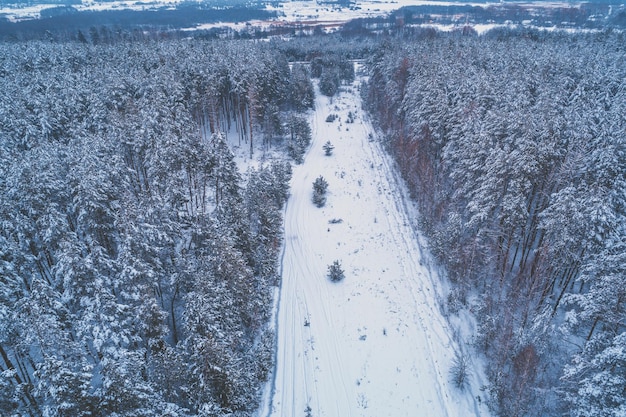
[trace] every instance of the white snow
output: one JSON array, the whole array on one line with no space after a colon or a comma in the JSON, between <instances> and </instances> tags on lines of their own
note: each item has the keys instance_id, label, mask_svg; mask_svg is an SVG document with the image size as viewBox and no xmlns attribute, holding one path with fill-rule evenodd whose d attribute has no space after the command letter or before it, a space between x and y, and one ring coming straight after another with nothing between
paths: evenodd
<instances>
[{"instance_id":1,"label":"white snow","mask_svg":"<svg viewBox=\"0 0 626 417\"><path fill-rule=\"evenodd\" d=\"M483 7L501 4L497 1L484 3L468 1L414 0L357 0L349 7L344 7L319 0L297 0L274 3L269 2L264 8L269 11L274 11L278 12L278 18L265 21L254 21L235 23L213 23L200 25L192 29L208 29L216 27L231 27L237 30L257 27L261 28L288 23L318 24L326 26L330 29L336 28L353 19L386 16L399 9L406 6L415 6L436 5L440 6L467 5ZM185 0L84 0L79 4L71 6L80 11L127 10L157 10L163 8L174 8L183 3L190 3ZM16 21L39 18L42 10L53 7L59 7L58 3L50 3L46 4L22 5L16 6L12 4L0 4L0 16L4 17L11 21ZM555 2L533 1L519 4L528 7L535 6L539 4L543 7L579 7L582 2L553 1Z\"/></svg>"},{"instance_id":2,"label":"white snow","mask_svg":"<svg viewBox=\"0 0 626 417\"><path fill-rule=\"evenodd\" d=\"M390 159L374 138L375 133L361 106L357 81L332 100L318 94L315 112L310 113L314 139L302 165L294 166L291 195L285 213L285 242L282 263L282 280L277 318L277 357L273 385L260 416L303 417L308 406L312 417L389 416L489 416L486 406L478 398L482 372L476 367L469 387L462 392L450 382L449 370L456 350L468 348L460 345L452 338L452 330L440 311L439 302L442 298L439 279L430 267L429 257L423 250L414 224L416 215L405 188L397 178ZM330 183L326 207L318 208L311 202L312 183L320 174ZM342 263L346 278L337 284L326 278L327 266L337 259ZM329 139L335 147L332 157L325 156L322 146ZM340 119L332 123L324 122L329 113L337 113ZM353 124L346 123L349 110L358 116ZM333 219L342 219L341 223L328 223Z\"/></svg>"}]
</instances>

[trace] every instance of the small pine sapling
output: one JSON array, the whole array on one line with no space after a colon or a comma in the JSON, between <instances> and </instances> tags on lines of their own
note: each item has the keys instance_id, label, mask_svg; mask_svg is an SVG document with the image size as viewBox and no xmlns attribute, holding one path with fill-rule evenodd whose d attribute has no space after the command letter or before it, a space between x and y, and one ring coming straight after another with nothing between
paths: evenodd
<instances>
[{"instance_id":1,"label":"small pine sapling","mask_svg":"<svg viewBox=\"0 0 626 417\"><path fill-rule=\"evenodd\" d=\"M312 200L317 207L323 207L326 202L326 193L328 186L327 181L321 176L314 181L313 186L313 195Z\"/></svg>"},{"instance_id":2,"label":"small pine sapling","mask_svg":"<svg viewBox=\"0 0 626 417\"><path fill-rule=\"evenodd\" d=\"M340 263L337 259L332 264L328 266L328 278L333 282L338 282L344 279L345 275Z\"/></svg>"},{"instance_id":3,"label":"small pine sapling","mask_svg":"<svg viewBox=\"0 0 626 417\"><path fill-rule=\"evenodd\" d=\"M328 186L328 185L327 181L322 177L324 176L320 176L314 181L313 186L314 190L322 194L325 194L327 190Z\"/></svg>"},{"instance_id":4,"label":"small pine sapling","mask_svg":"<svg viewBox=\"0 0 626 417\"><path fill-rule=\"evenodd\" d=\"M334 147L330 141L327 141L323 146L324 151L326 156L331 156L334 149Z\"/></svg>"},{"instance_id":5,"label":"small pine sapling","mask_svg":"<svg viewBox=\"0 0 626 417\"><path fill-rule=\"evenodd\" d=\"M458 389L463 390L468 383L468 379L470 375L469 363L469 359L467 355L457 352L454 359L453 358L452 365L450 371L450 377L453 383Z\"/></svg>"},{"instance_id":6,"label":"small pine sapling","mask_svg":"<svg viewBox=\"0 0 626 417\"><path fill-rule=\"evenodd\" d=\"M320 207L320 208L324 206L326 202L326 196L317 192L314 191L312 199L313 203L318 207Z\"/></svg>"}]
</instances>

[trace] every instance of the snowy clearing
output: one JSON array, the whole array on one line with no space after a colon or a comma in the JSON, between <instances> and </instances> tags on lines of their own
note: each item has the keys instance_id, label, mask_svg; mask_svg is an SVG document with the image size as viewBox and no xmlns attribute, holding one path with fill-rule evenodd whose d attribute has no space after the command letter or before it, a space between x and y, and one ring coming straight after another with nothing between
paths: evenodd
<instances>
[{"instance_id":1,"label":"snowy clearing","mask_svg":"<svg viewBox=\"0 0 626 417\"><path fill-rule=\"evenodd\" d=\"M428 266L429 260L421 248L412 220L416 218L404 187L397 180L389 158L374 139L375 134L361 107L357 81L333 99L318 94L312 118L313 141L303 165L295 166L292 182L292 193L286 208L282 284L277 317L277 353L273 389L261 412L261 416L312 416L316 417L385 416L488 416L487 407L479 400L480 370L473 369L469 387L462 392L450 382L449 371L456 352L461 348L452 338L452 332L436 300L443 298L435 277ZM327 204L320 209L311 202L313 181L321 174L328 182ZM345 272L345 279L335 284L327 278L327 266L339 259ZM323 144L329 140L334 146L333 156L324 156ZM334 122L325 122L331 112L339 116ZM353 123L347 123L349 111L356 116Z\"/></svg>"}]
</instances>

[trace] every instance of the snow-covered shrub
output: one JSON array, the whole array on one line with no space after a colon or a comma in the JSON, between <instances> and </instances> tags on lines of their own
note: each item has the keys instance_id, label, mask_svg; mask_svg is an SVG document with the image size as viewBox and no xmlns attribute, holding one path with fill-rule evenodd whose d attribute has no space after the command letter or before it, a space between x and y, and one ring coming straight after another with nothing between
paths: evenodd
<instances>
[{"instance_id":1,"label":"snow-covered shrub","mask_svg":"<svg viewBox=\"0 0 626 417\"><path fill-rule=\"evenodd\" d=\"M469 365L469 360L468 356L460 352L456 352L455 357L452 362L450 373L451 382L458 388L462 390L467 385L470 374Z\"/></svg>"},{"instance_id":2,"label":"snow-covered shrub","mask_svg":"<svg viewBox=\"0 0 626 417\"><path fill-rule=\"evenodd\" d=\"M331 156L334 149L334 147L330 141L327 141L323 146L324 151L326 156Z\"/></svg>"},{"instance_id":3,"label":"snow-covered shrub","mask_svg":"<svg viewBox=\"0 0 626 417\"><path fill-rule=\"evenodd\" d=\"M326 201L326 196L323 194L319 194L321 193L314 192L312 199L313 203L318 207L322 207L325 205Z\"/></svg>"},{"instance_id":4,"label":"snow-covered shrub","mask_svg":"<svg viewBox=\"0 0 626 417\"><path fill-rule=\"evenodd\" d=\"M314 191L324 194L326 193L328 187L328 183L327 182L323 177L324 176L320 176L314 181L313 185Z\"/></svg>"},{"instance_id":5,"label":"snow-covered shrub","mask_svg":"<svg viewBox=\"0 0 626 417\"><path fill-rule=\"evenodd\" d=\"M458 288L453 288L450 292L447 297L447 303L448 311L453 314L457 314L465 305L467 301L466 295L462 290Z\"/></svg>"},{"instance_id":6,"label":"snow-covered shrub","mask_svg":"<svg viewBox=\"0 0 626 417\"><path fill-rule=\"evenodd\" d=\"M338 117L338 115L333 113L330 113L325 120L327 123L331 123L335 121Z\"/></svg>"},{"instance_id":7,"label":"snow-covered shrub","mask_svg":"<svg viewBox=\"0 0 626 417\"><path fill-rule=\"evenodd\" d=\"M313 203L318 207L322 207L325 205L326 201L326 196L323 194L319 194L321 193L314 192L312 199Z\"/></svg>"},{"instance_id":8,"label":"snow-covered shrub","mask_svg":"<svg viewBox=\"0 0 626 417\"><path fill-rule=\"evenodd\" d=\"M334 282L338 282L344 279L345 275L340 263L337 259L332 264L328 266L328 276L330 280Z\"/></svg>"},{"instance_id":9,"label":"snow-covered shrub","mask_svg":"<svg viewBox=\"0 0 626 417\"><path fill-rule=\"evenodd\" d=\"M325 205L326 201L326 195L328 184L326 180L321 176L314 181L313 186L313 195L312 200L317 207L321 207Z\"/></svg>"}]
</instances>

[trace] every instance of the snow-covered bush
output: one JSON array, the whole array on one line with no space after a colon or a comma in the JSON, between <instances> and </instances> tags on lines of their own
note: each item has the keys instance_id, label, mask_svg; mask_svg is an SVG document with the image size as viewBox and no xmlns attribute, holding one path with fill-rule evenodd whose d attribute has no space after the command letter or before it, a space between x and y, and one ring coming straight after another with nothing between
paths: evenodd
<instances>
[{"instance_id":1,"label":"snow-covered bush","mask_svg":"<svg viewBox=\"0 0 626 417\"><path fill-rule=\"evenodd\" d=\"M462 290L458 288L453 288L450 292L447 297L447 303L448 311L453 314L457 314L467 303L467 299L466 295Z\"/></svg>"},{"instance_id":2,"label":"snow-covered bush","mask_svg":"<svg viewBox=\"0 0 626 417\"><path fill-rule=\"evenodd\" d=\"M312 200L317 207L321 207L325 205L326 201L326 195L328 184L326 180L321 176L314 181L313 186L313 195Z\"/></svg>"},{"instance_id":3,"label":"snow-covered bush","mask_svg":"<svg viewBox=\"0 0 626 417\"><path fill-rule=\"evenodd\" d=\"M337 259L332 264L328 266L328 277L331 281L335 282L339 282L345 278L345 275L340 263Z\"/></svg>"},{"instance_id":4,"label":"snow-covered bush","mask_svg":"<svg viewBox=\"0 0 626 417\"><path fill-rule=\"evenodd\" d=\"M458 388L462 390L468 383L468 379L470 375L469 364L469 360L468 356L462 353L456 352L455 358L453 359L452 364L450 371L450 377L453 384Z\"/></svg>"},{"instance_id":5,"label":"snow-covered bush","mask_svg":"<svg viewBox=\"0 0 626 417\"><path fill-rule=\"evenodd\" d=\"M326 156L331 156L334 149L334 147L330 141L327 141L323 146L324 151Z\"/></svg>"},{"instance_id":6,"label":"snow-covered bush","mask_svg":"<svg viewBox=\"0 0 626 417\"><path fill-rule=\"evenodd\" d=\"M322 207L325 205L326 201L326 196L317 192L314 192L312 199L313 203L318 207Z\"/></svg>"}]
</instances>

